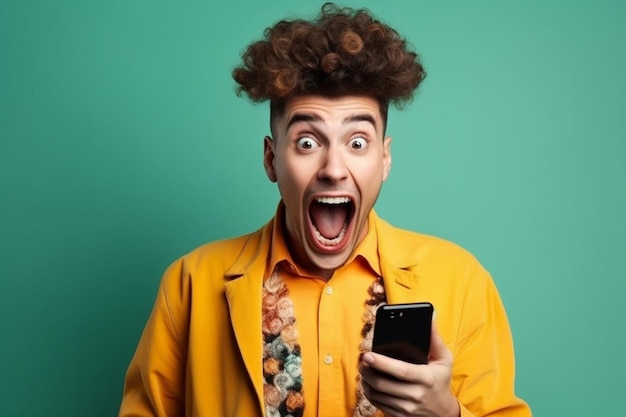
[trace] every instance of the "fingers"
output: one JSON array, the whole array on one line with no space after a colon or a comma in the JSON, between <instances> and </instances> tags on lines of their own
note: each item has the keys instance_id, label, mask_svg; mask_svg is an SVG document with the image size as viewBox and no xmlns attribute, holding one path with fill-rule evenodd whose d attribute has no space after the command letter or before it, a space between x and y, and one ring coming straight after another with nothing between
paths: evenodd
<instances>
[{"instance_id":1,"label":"fingers","mask_svg":"<svg viewBox=\"0 0 626 417\"><path fill-rule=\"evenodd\" d=\"M371 404L384 413L385 416L393 417L398 416L405 416L410 414L411 402L404 399L375 390L367 384L363 382L363 387L364 393Z\"/></svg>"},{"instance_id":2,"label":"fingers","mask_svg":"<svg viewBox=\"0 0 626 417\"><path fill-rule=\"evenodd\" d=\"M397 380L402 381L424 384L432 383L432 372L428 372L425 368L429 365L420 365L412 364L376 353L372 352L368 352L363 355L363 360L364 364L361 369L361 373L366 380L370 377L370 379L379 378L381 374L393 377Z\"/></svg>"},{"instance_id":3,"label":"fingers","mask_svg":"<svg viewBox=\"0 0 626 417\"><path fill-rule=\"evenodd\" d=\"M452 355L442 339L433 323L431 334L430 354L428 364L413 364L405 362L372 352L364 353L360 367L361 381L365 395L372 404L391 417L411 415L459 415L459 407L458 402L450 390L451 369L453 360Z\"/></svg>"},{"instance_id":4,"label":"fingers","mask_svg":"<svg viewBox=\"0 0 626 417\"><path fill-rule=\"evenodd\" d=\"M384 412L386 416L403 416L410 415L413 408L426 391L425 386L411 382L402 381L393 377L388 374L375 370L365 365L360 373L362 377L361 382L364 393L372 405Z\"/></svg>"},{"instance_id":5,"label":"fingers","mask_svg":"<svg viewBox=\"0 0 626 417\"><path fill-rule=\"evenodd\" d=\"M433 372L433 365L422 365L404 364L409 368L413 368L415 377L413 381L400 380L387 373L373 369L372 367L364 364L361 370L361 383L365 395L372 404L390 417L413 415L444 415L433 410L446 410L452 407L451 404L456 404L456 400L450 391L450 385L449 378L441 378L442 375L437 376L437 372ZM384 363L383 359L390 359L380 355L375 358L375 363Z\"/></svg>"},{"instance_id":6,"label":"fingers","mask_svg":"<svg viewBox=\"0 0 626 417\"><path fill-rule=\"evenodd\" d=\"M431 329L431 336L429 358L429 363L441 363L451 368L453 359L450 351L445 344L438 331L435 322L433 321Z\"/></svg>"},{"instance_id":7,"label":"fingers","mask_svg":"<svg viewBox=\"0 0 626 417\"><path fill-rule=\"evenodd\" d=\"M422 384L432 384L432 372L427 371L426 367L431 365L442 366L451 370L453 360L451 352L447 347L438 332L435 324L433 323L431 334L429 361L428 365L420 365L412 364L376 353L372 352L368 352L363 355L363 362L369 367L380 372L394 377L402 381L414 382Z\"/></svg>"}]
</instances>

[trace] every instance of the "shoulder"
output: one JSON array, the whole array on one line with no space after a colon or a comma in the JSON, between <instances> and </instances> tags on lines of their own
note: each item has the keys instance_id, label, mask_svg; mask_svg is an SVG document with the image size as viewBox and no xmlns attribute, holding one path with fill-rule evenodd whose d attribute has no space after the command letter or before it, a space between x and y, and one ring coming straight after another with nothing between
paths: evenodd
<instances>
[{"instance_id":1,"label":"shoulder","mask_svg":"<svg viewBox=\"0 0 626 417\"><path fill-rule=\"evenodd\" d=\"M182 261L188 264L194 264L208 262L212 263L217 262L227 264L232 264L245 246L258 235L259 231L231 238L218 240L206 243L198 247L181 257Z\"/></svg>"},{"instance_id":2,"label":"shoulder","mask_svg":"<svg viewBox=\"0 0 626 417\"><path fill-rule=\"evenodd\" d=\"M186 276L190 278L201 276L225 276L235 265L248 264L264 255L269 249L269 243L272 226L272 220L261 228L253 232L240 236L208 242L194 249L177 259L169 266L167 274L173 274L179 276Z\"/></svg>"},{"instance_id":3,"label":"shoulder","mask_svg":"<svg viewBox=\"0 0 626 417\"><path fill-rule=\"evenodd\" d=\"M393 268L402 270L415 278L415 289L416 299L430 301L435 307L440 318L441 329L445 341L453 341L457 335L466 335L490 319L488 305L501 305L495 284L490 274L472 253L455 243L441 238L394 227L385 222L380 226L380 260Z\"/></svg>"},{"instance_id":4,"label":"shoulder","mask_svg":"<svg viewBox=\"0 0 626 417\"><path fill-rule=\"evenodd\" d=\"M478 299L493 291L494 283L490 274L474 255L464 248L454 242L434 236L395 227L386 222L381 220L378 227L379 253L381 265L385 265L387 270L403 270L414 274L417 280L420 294L443 305L447 305L448 300L455 299L457 303L463 303L467 297L474 299Z\"/></svg>"},{"instance_id":5,"label":"shoulder","mask_svg":"<svg viewBox=\"0 0 626 417\"><path fill-rule=\"evenodd\" d=\"M478 260L467 250L454 242L438 237L393 226L383 219L377 218L377 228L381 258L385 258L399 266L406 266L444 263L448 265L453 264L478 264Z\"/></svg>"}]
</instances>

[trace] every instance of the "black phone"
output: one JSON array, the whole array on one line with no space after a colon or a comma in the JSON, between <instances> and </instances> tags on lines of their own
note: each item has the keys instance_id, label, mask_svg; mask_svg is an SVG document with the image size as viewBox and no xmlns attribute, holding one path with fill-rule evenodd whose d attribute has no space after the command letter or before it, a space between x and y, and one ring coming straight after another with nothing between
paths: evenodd
<instances>
[{"instance_id":1,"label":"black phone","mask_svg":"<svg viewBox=\"0 0 626 417\"><path fill-rule=\"evenodd\" d=\"M372 351L400 360L416 364L426 364L428 360L433 312L433 305L427 302L404 304L387 304L378 308L375 321L373 338Z\"/></svg>"}]
</instances>

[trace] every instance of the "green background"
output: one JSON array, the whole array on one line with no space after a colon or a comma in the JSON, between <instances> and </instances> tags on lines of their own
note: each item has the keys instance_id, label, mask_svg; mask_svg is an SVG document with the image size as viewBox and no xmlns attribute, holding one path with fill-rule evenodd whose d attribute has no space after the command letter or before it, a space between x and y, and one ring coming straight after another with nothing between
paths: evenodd
<instances>
[{"instance_id":1,"label":"green background","mask_svg":"<svg viewBox=\"0 0 626 417\"><path fill-rule=\"evenodd\" d=\"M268 131L268 109L235 97L230 72L244 47L277 19L295 14L310 16L319 9L319 2L259 1L216 2L116 1L3 1L0 5L0 416L112 416L117 412L126 368L150 310L161 273L172 260L202 243L255 230L273 214L279 194L261 170L262 138ZM393 170L377 205L378 213L396 225L441 236L467 247L492 272L508 311L517 347L517 393L530 403L536 416L622 416L626 342L624 323L626 204L626 8L624 1L500 1L448 2L407 0L349 3L367 7L410 39L422 56L429 75L413 104L403 112L391 112L389 132L393 137Z\"/></svg>"}]
</instances>

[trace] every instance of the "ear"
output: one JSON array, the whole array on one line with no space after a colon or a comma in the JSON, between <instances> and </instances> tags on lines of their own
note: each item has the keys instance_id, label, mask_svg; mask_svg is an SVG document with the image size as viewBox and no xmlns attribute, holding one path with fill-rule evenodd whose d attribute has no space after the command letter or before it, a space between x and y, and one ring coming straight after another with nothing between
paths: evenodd
<instances>
[{"instance_id":1,"label":"ear","mask_svg":"<svg viewBox=\"0 0 626 417\"><path fill-rule=\"evenodd\" d=\"M275 167L275 162L274 143L272 138L267 135L264 139L264 152L263 163L266 173L268 177L271 182L276 182L277 180L276 172Z\"/></svg>"},{"instance_id":2,"label":"ear","mask_svg":"<svg viewBox=\"0 0 626 417\"><path fill-rule=\"evenodd\" d=\"M384 138L383 147L383 182L387 180L391 167L392 160L391 155L391 146L392 138L388 136Z\"/></svg>"}]
</instances>

